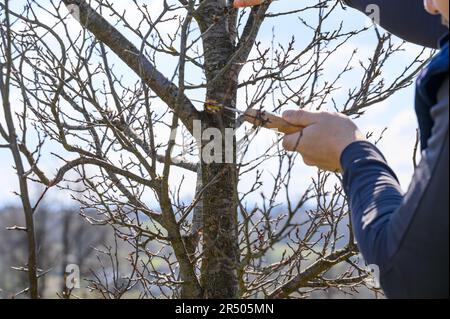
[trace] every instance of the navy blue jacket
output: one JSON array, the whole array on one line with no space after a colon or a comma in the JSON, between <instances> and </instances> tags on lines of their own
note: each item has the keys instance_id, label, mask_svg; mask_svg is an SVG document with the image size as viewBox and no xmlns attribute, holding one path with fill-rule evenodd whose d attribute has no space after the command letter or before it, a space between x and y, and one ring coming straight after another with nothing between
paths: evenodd
<instances>
[{"instance_id":1,"label":"navy blue jacket","mask_svg":"<svg viewBox=\"0 0 450 319\"><path fill-rule=\"evenodd\" d=\"M373 5L377 5L380 10L379 15L380 21L380 25L388 31L405 40L419 45L437 49L439 41L449 30L441 22L441 17L437 15L434 16L427 13L424 9L423 0L344 0L348 5L365 13L371 14L371 9Z\"/></svg>"},{"instance_id":2,"label":"navy blue jacket","mask_svg":"<svg viewBox=\"0 0 450 319\"><path fill-rule=\"evenodd\" d=\"M344 188L348 196L352 215L353 228L360 250L368 264L377 264L381 272L381 285L388 298L448 298L449 294L449 110L448 91L449 51L447 35L441 42L441 50L418 78L416 94L416 111L421 132L422 160L416 169L408 192L404 194L394 173L379 150L370 142L356 142L348 146L342 154L341 161L344 172ZM400 12L399 6L406 5L411 11L404 15L385 15L380 23L392 32L401 31L397 34L416 43L431 46L424 38L436 36L445 30L436 24L441 22L434 17L424 15L429 24L421 24L408 17L417 17L424 12L422 0L377 0L352 0L350 4L363 11L365 5L376 3L381 6L383 12Z\"/></svg>"}]
</instances>

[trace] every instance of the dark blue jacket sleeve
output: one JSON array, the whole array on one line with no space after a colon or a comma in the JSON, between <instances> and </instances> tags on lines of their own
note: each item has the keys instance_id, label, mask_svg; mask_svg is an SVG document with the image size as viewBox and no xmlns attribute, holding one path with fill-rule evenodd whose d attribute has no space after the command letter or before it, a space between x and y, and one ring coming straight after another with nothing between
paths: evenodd
<instances>
[{"instance_id":1,"label":"dark blue jacket sleeve","mask_svg":"<svg viewBox=\"0 0 450 319\"><path fill-rule=\"evenodd\" d=\"M431 15L424 10L423 0L346 0L345 2L350 6L367 14L372 13L368 11L369 5L377 5L380 9L380 25L389 32L409 42L432 48L438 48L439 39L447 33L448 29L442 24L440 16L435 16Z\"/></svg>"},{"instance_id":2,"label":"dark blue jacket sleeve","mask_svg":"<svg viewBox=\"0 0 450 319\"><path fill-rule=\"evenodd\" d=\"M403 194L396 176L377 147L366 141L353 142L342 152L341 163L344 172L343 179L343 186L348 197L354 234L359 248L367 263L377 265L380 269L380 281L385 294L391 298L448 298L449 290L449 139L449 107L448 88L449 82L448 77L437 93L437 102L430 111L434 123L427 147L422 153L422 158L414 173L411 183L407 192Z\"/></svg>"},{"instance_id":3,"label":"dark blue jacket sleeve","mask_svg":"<svg viewBox=\"0 0 450 319\"><path fill-rule=\"evenodd\" d=\"M380 270L380 281L387 298L448 298L449 290L449 161L448 125L444 130L444 139L435 139L434 151L425 155L416 171L407 194L402 195L397 179L376 147L366 142L353 143L345 151L342 158L343 167L346 171L344 175L344 186L348 195L352 214L352 225L359 248L367 263L377 265Z\"/></svg>"},{"instance_id":4,"label":"dark blue jacket sleeve","mask_svg":"<svg viewBox=\"0 0 450 319\"><path fill-rule=\"evenodd\" d=\"M371 143L364 141L360 141L352 144L347 147L342 155L341 161L344 172L344 187L350 202L350 206L352 211L352 224L359 247L367 263L379 265L385 263L388 259L386 246L390 244L386 240L387 223L388 223L392 213L402 204L403 196L399 183L395 174L388 165L381 152Z\"/></svg>"}]
</instances>

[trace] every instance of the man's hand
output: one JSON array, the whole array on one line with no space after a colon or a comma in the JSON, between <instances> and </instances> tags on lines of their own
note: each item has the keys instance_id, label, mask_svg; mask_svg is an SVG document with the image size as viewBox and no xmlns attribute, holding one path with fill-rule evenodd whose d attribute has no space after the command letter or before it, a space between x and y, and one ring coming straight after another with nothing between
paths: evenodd
<instances>
[{"instance_id":1,"label":"man's hand","mask_svg":"<svg viewBox=\"0 0 450 319\"><path fill-rule=\"evenodd\" d=\"M245 7L259 5L265 0L234 0L234 4L233 4L235 8Z\"/></svg>"},{"instance_id":2,"label":"man's hand","mask_svg":"<svg viewBox=\"0 0 450 319\"><path fill-rule=\"evenodd\" d=\"M365 140L364 136L353 122L347 117L341 114L324 112L310 112L301 110L299 111L287 111L283 114L283 118L288 122L294 125L306 127L303 131L292 135L286 135L283 142L283 146L286 150L299 152L303 157L304 162L310 166L316 166L324 170L333 171L341 171L340 158L342 153L347 146L356 141Z\"/></svg>"}]
</instances>

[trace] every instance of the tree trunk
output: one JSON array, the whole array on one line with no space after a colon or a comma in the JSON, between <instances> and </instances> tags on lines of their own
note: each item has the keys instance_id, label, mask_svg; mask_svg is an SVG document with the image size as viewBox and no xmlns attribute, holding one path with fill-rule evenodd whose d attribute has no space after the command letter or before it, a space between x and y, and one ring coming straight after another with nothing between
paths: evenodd
<instances>
[{"instance_id":1,"label":"tree trunk","mask_svg":"<svg viewBox=\"0 0 450 319\"><path fill-rule=\"evenodd\" d=\"M204 255L202 261L202 284L206 298L237 298L239 295L237 273L237 264L239 259L239 255L237 235L237 210L235 198L235 188L237 178L236 173L236 168L231 164L214 164L203 166L204 172L204 183L207 183L218 174L221 176L215 184L211 185L205 193L204 198L204 214L203 243Z\"/></svg>"},{"instance_id":2,"label":"tree trunk","mask_svg":"<svg viewBox=\"0 0 450 319\"><path fill-rule=\"evenodd\" d=\"M203 243L202 276L201 280L205 298L239 298L237 267L239 260L237 211L237 196L236 192L238 179L236 165L236 142L234 134L230 134L230 129L234 129L236 113L223 109L211 114L206 108L202 124L202 131L213 129L220 132L221 141L214 141L215 145L222 145L213 150L221 154L213 154L216 160L211 164L202 157L202 175L203 186L207 185L203 198ZM205 70L208 83L207 94L207 101L231 107L236 106L237 82L237 75L229 71L218 79L217 75L227 63L234 52L234 16L227 13L225 1L205 1L200 12L203 21L200 25L203 35L203 41L205 56ZM211 136L204 136L202 143L202 154L206 146L211 143ZM230 143L232 153L230 154Z\"/></svg>"},{"instance_id":3,"label":"tree trunk","mask_svg":"<svg viewBox=\"0 0 450 319\"><path fill-rule=\"evenodd\" d=\"M69 289L66 284L66 268L68 264L69 260L70 248L70 227L72 220L72 216L71 212L65 211L64 210L62 218L62 231L61 235L62 239L62 260L60 273L61 283L60 290L62 294L63 298L70 298L70 293Z\"/></svg>"},{"instance_id":4,"label":"tree trunk","mask_svg":"<svg viewBox=\"0 0 450 319\"><path fill-rule=\"evenodd\" d=\"M5 1L5 19L4 23L6 27L6 38L2 44L6 44L4 55L5 59L4 63L0 69L0 96L2 101L3 111L7 128L8 137L4 131L2 134L8 142L8 146L12 154L14 160L15 168L18 178L20 193L19 191L25 218L28 249L28 262L26 266L29 284L29 296L33 299L39 298L38 280L37 271L37 264L36 245L34 221L34 212L31 203L29 193L28 179L22 159L19 147L18 137L16 130L14 119L14 114L10 102L10 87L13 64L12 43L12 36L9 9L9 1Z\"/></svg>"}]
</instances>

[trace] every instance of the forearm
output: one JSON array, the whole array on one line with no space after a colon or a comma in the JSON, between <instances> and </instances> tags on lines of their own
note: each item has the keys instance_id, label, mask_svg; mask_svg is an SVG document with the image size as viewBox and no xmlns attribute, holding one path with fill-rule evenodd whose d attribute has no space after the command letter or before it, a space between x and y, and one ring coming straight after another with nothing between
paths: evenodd
<instances>
[{"instance_id":1,"label":"forearm","mask_svg":"<svg viewBox=\"0 0 450 319\"><path fill-rule=\"evenodd\" d=\"M383 264L387 259L387 246L394 243L386 243L386 233L388 230L388 224L392 214L402 205L403 195L399 184L394 172L390 169L382 155L373 144L365 142L355 142L345 149L341 159L342 165L344 172L344 187L349 199L349 203L352 213L352 221L354 233L358 243L359 248L365 259L370 264Z\"/></svg>"},{"instance_id":2,"label":"forearm","mask_svg":"<svg viewBox=\"0 0 450 319\"><path fill-rule=\"evenodd\" d=\"M424 11L423 0L344 0L348 5L367 14L371 14L370 5L375 5L379 7L379 14L380 19L379 24L389 32L409 42L432 48L437 48L439 39L449 31L442 23L440 16L433 16Z\"/></svg>"}]
</instances>

